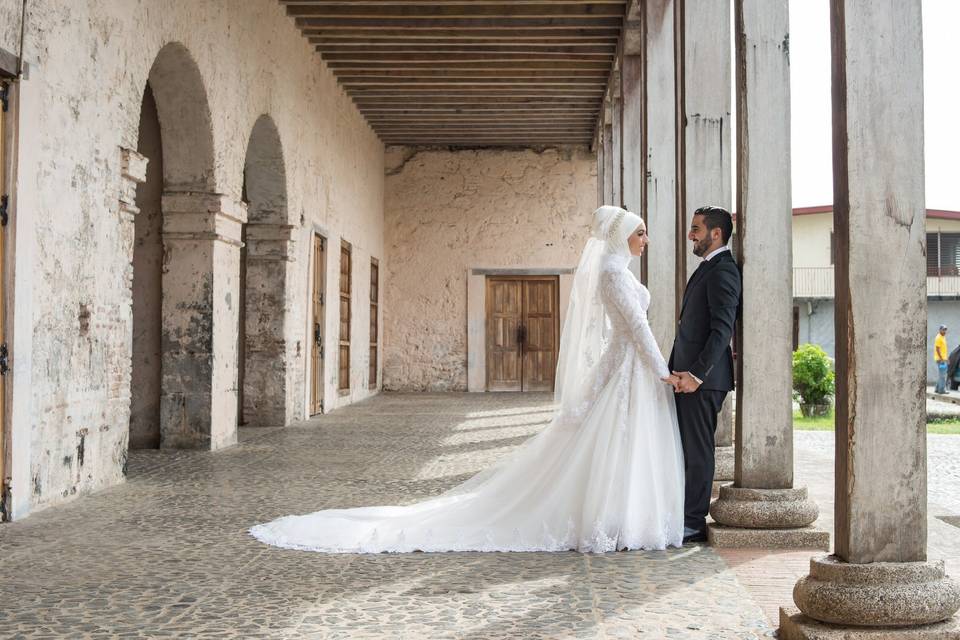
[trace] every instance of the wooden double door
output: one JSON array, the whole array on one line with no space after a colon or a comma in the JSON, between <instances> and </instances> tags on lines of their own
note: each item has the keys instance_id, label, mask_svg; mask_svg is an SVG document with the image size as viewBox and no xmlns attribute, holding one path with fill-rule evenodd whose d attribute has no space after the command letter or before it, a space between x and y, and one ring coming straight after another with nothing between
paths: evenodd
<instances>
[{"instance_id":1,"label":"wooden double door","mask_svg":"<svg viewBox=\"0 0 960 640\"><path fill-rule=\"evenodd\" d=\"M557 276L488 276L486 284L486 387L488 391L553 391L559 342L559 280Z\"/></svg>"}]
</instances>

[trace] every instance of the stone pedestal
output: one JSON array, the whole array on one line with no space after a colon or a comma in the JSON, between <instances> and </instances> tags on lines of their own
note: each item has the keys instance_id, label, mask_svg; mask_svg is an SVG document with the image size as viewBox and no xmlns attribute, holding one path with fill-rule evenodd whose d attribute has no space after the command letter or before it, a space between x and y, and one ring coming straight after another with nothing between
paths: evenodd
<instances>
[{"instance_id":1,"label":"stone pedestal","mask_svg":"<svg viewBox=\"0 0 960 640\"><path fill-rule=\"evenodd\" d=\"M854 628L846 626L838 626L820 622L807 617L794 607L781 607L778 634L779 640L957 640L960 636L960 622L955 617L939 623L912 627Z\"/></svg>"},{"instance_id":2,"label":"stone pedestal","mask_svg":"<svg viewBox=\"0 0 960 640\"><path fill-rule=\"evenodd\" d=\"M794 599L797 605L807 616L827 623L887 627L924 625L947 620L960 606L960 584L946 576L943 561L852 564L834 556L811 558L809 575L802 578L794 588Z\"/></svg>"},{"instance_id":3,"label":"stone pedestal","mask_svg":"<svg viewBox=\"0 0 960 640\"><path fill-rule=\"evenodd\" d=\"M716 521L708 526L708 537L711 544L718 547L803 548L829 550L830 539L829 532L810 526L820 514L817 505L808 498L806 488L776 489L747 489L725 484L719 488L719 498L711 504L710 516Z\"/></svg>"}]
</instances>

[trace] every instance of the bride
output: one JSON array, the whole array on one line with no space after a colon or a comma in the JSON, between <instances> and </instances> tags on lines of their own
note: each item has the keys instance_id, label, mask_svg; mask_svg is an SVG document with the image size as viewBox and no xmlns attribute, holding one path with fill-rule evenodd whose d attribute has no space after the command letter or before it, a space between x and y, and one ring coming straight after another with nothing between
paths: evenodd
<instances>
[{"instance_id":1,"label":"bride","mask_svg":"<svg viewBox=\"0 0 960 640\"><path fill-rule=\"evenodd\" d=\"M603 206L596 210L591 237L586 244L575 275L560 348L556 384L557 415L545 429L499 463L433 499L406 506L383 506L325 510L303 515L286 516L249 530L257 540L280 547L334 553L469 551L558 551L605 552L628 549L662 549L683 544L684 470L670 373L645 318L651 295L627 268L632 255L641 255L648 241L642 218L618 207Z\"/></svg>"}]
</instances>

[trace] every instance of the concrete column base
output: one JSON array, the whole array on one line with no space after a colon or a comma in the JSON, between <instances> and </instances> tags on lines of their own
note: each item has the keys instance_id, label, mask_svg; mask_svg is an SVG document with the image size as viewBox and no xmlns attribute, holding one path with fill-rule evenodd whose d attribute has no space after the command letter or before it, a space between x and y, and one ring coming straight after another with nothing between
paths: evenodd
<instances>
[{"instance_id":1,"label":"concrete column base","mask_svg":"<svg viewBox=\"0 0 960 640\"><path fill-rule=\"evenodd\" d=\"M715 449L715 468L714 481L733 481L735 469L735 448L732 446L717 446Z\"/></svg>"},{"instance_id":2,"label":"concrete column base","mask_svg":"<svg viewBox=\"0 0 960 640\"><path fill-rule=\"evenodd\" d=\"M869 628L832 625L816 621L804 615L794 607L781 607L778 634L779 640L951 640L960 638L960 621L956 618L951 618L943 622L913 627L901 627Z\"/></svg>"},{"instance_id":3,"label":"concrete column base","mask_svg":"<svg viewBox=\"0 0 960 640\"><path fill-rule=\"evenodd\" d=\"M806 549L826 551L830 551L830 532L811 526L795 528L769 529L753 529L724 526L709 522L707 532L710 546L718 548L798 549Z\"/></svg>"},{"instance_id":4,"label":"concrete column base","mask_svg":"<svg viewBox=\"0 0 960 640\"><path fill-rule=\"evenodd\" d=\"M860 627L909 627L936 623L949 619L960 607L960 584L946 576L943 561L857 564L844 562L834 555L811 558L810 574L800 579L794 589L794 602L806 617L830 624Z\"/></svg>"},{"instance_id":5,"label":"concrete column base","mask_svg":"<svg viewBox=\"0 0 960 640\"><path fill-rule=\"evenodd\" d=\"M817 505L808 499L806 487L786 489L762 489L742 488L731 485L720 486L718 499L711 504L710 514L717 523L726 526L753 529L779 529L800 528L811 524L817 519L819 512Z\"/></svg>"}]
</instances>

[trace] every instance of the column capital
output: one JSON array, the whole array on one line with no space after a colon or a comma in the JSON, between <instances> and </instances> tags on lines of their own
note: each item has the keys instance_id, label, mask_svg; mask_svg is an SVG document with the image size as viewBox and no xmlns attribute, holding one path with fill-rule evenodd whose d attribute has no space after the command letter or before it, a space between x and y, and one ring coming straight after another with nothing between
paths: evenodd
<instances>
[{"instance_id":1,"label":"column capital","mask_svg":"<svg viewBox=\"0 0 960 640\"><path fill-rule=\"evenodd\" d=\"M294 244L296 226L287 224L263 223L247 223L246 228L245 244L247 248L247 260L295 262L295 257L292 249Z\"/></svg>"},{"instance_id":2,"label":"column capital","mask_svg":"<svg viewBox=\"0 0 960 640\"><path fill-rule=\"evenodd\" d=\"M230 198L224 194L185 192L165 192L162 197L163 225L164 241L173 240L194 240L205 239L216 240L239 247L242 227L247 219L247 208L245 203Z\"/></svg>"}]
</instances>

